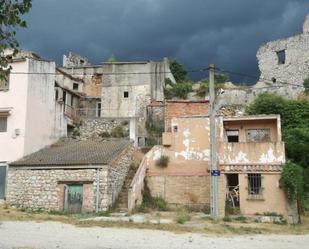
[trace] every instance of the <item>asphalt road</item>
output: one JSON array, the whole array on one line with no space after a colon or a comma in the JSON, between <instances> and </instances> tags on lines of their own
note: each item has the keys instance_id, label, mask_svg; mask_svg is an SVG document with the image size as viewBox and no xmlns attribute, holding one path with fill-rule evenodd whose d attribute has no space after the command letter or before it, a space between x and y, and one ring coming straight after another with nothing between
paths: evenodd
<instances>
[{"instance_id":1,"label":"asphalt road","mask_svg":"<svg viewBox=\"0 0 309 249\"><path fill-rule=\"evenodd\" d=\"M293 249L308 249L309 241L309 235L274 235L222 236L182 233L178 234L170 232L150 230L145 230L121 228L102 228L98 227L82 228L66 224L55 222L44 222L40 223L32 222L0 222L0 248L3 249L63 249L78 249L82 248L93 249L95 248L104 249L183 249L181 248L198 249L202 248L209 249Z\"/></svg>"}]
</instances>

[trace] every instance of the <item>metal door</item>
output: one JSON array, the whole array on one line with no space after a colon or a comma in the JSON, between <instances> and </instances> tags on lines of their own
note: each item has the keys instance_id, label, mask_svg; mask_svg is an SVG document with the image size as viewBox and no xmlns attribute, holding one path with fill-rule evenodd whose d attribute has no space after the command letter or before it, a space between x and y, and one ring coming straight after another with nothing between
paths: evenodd
<instances>
[{"instance_id":1,"label":"metal door","mask_svg":"<svg viewBox=\"0 0 309 249\"><path fill-rule=\"evenodd\" d=\"M73 213L78 213L82 211L83 197L83 185L79 185L76 184L72 185L66 185L65 188L65 201L64 208L66 212Z\"/></svg>"},{"instance_id":2,"label":"metal door","mask_svg":"<svg viewBox=\"0 0 309 249\"><path fill-rule=\"evenodd\" d=\"M5 197L5 193L6 181L7 169L7 165L5 164L1 164L0 162L0 199L4 199Z\"/></svg>"}]
</instances>

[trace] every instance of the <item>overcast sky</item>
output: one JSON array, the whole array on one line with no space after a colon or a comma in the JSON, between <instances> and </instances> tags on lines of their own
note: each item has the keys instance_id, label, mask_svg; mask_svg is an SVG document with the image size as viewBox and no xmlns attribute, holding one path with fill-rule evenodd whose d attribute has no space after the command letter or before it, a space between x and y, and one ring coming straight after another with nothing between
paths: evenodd
<instances>
[{"instance_id":1,"label":"overcast sky","mask_svg":"<svg viewBox=\"0 0 309 249\"><path fill-rule=\"evenodd\" d=\"M309 10L309 0L304 0L33 0L33 6L30 12L26 17L28 28L17 32L21 47L38 53L44 58L55 60L58 64L62 64L62 55L72 51L88 57L93 64L105 61L114 53L118 61L151 60L160 60L164 57L177 58L187 69L204 68L210 63L214 63L219 67L233 71L256 75L259 75L256 58L256 52L259 46L264 42L293 35L301 31L304 19ZM252 81L252 79L238 77L233 80L244 81ZM203 76L191 74L191 78L196 79Z\"/></svg>"}]
</instances>

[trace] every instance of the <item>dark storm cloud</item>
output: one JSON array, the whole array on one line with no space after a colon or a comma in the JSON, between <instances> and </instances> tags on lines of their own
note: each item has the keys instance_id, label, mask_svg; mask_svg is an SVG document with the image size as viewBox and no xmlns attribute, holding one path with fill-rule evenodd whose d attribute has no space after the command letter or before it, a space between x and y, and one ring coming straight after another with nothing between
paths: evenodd
<instances>
[{"instance_id":1,"label":"dark storm cloud","mask_svg":"<svg viewBox=\"0 0 309 249\"><path fill-rule=\"evenodd\" d=\"M33 8L27 17L28 23L28 28L20 31L18 37L23 48L35 51L43 57L53 59L61 63L62 54L72 51L85 55L94 63L103 62L114 52L118 60L158 60L165 56L178 59L188 68L201 68L213 63L225 69L258 75L255 52L263 42L291 35L301 30L302 22L309 9L309 0L269 0L265 1L257 0L90 0L86 1L76 0L33 0Z\"/></svg>"}]
</instances>

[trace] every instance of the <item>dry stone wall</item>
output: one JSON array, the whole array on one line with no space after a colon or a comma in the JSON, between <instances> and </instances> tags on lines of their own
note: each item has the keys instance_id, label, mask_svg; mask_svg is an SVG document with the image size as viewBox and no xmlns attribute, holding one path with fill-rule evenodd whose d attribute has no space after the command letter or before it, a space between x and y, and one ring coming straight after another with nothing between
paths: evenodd
<instances>
[{"instance_id":1,"label":"dry stone wall","mask_svg":"<svg viewBox=\"0 0 309 249\"><path fill-rule=\"evenodd\" d=\"M122 119L108 119L99 118L95 119L83 119L81 126L79 128L79 137L84 140L84 139L95 138L102 136L103 133L111 133L113 129L117 127L122 126L125 132L128 133L129 129L129 121Z\"/></svg>"}]
</instances>

